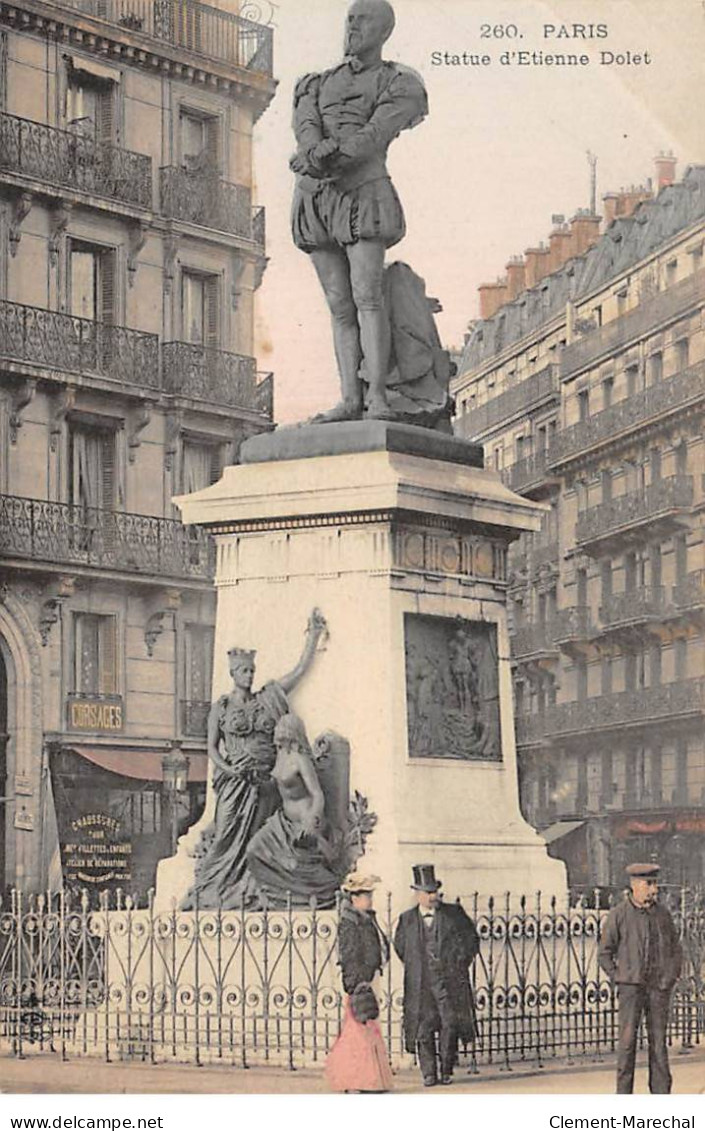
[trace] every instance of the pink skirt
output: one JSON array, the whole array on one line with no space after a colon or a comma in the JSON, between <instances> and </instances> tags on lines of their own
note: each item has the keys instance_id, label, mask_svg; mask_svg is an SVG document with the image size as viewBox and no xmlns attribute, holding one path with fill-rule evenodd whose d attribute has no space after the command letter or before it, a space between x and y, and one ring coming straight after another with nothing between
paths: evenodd
<instances>
[{"instance_id":1,"label":"pink skirt","mask_svg":"<svg viewBox=\"0 0 705 1131\"><path fill-rule=\"evenodd\" d=\"M326 1061L325 1074L328 1085L335 1092L357 1091L362 1092L386 1092L392 1089L392 1076L380 1027L376 1021L368 1021L364 1025L354 1018L348 997L346 999L345 1014L342 1029Z\"/></svg>"}]
</instances>

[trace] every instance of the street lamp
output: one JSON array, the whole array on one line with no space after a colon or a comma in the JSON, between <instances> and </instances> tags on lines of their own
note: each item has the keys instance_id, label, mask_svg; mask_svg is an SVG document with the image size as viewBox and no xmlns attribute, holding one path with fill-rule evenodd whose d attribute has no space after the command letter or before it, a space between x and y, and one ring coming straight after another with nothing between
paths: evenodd
<instances>
[{"instance_id":1,"label":"street lamp","mask_svg":"<svg viewBox=\"0 0 705 1131\"><path fill-rule=\"evenodd\" d=\"M173 856L176 852L177 842L178 808L179 797L186 793L188 784L189 758L182 752L180 743L175 740L170 751L162 757L162 765L163 785L169 799L171 815L171 851Z\"/></svg>"}]
</instances>

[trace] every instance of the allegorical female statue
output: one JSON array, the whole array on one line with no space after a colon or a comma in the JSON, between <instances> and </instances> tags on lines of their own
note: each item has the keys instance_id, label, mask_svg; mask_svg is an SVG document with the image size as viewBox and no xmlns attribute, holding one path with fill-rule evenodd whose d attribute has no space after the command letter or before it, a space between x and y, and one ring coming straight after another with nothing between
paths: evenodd
<instances>
[{"instance_id":1,"label":"allegorical female statue","mask_svg":"<svg viewBox=\"0 0 705 1131\"><path fill-rule=\"evenodd\" d=\"M315 896L317 907L333 907L340 878L336 848L325 810L325 799L303 723L297 716L288 713L278 721L274 731L276 760L272 773L282 804L254 835L247 850L247 863L259 894L271 906L285 906L289 896L293 906L307 906L311 898Z\"/></svg>"},{"instance_id":2,"label":"allegorical female statue","mask_svg":"<svg viewBox=\"0 0 705 1131\"><path fill-rule=\"evenodd\" d=\"M212 784L216 795L215 815L210 844L197 869L193 888L182 905L187 910L198 898L199 907L233 909L256 898L247 866L246 849L253 837L280 804L277 787L272 777L276 759L274 737L277 723L290 712L288 695L309 668L321 635L327 627L324 616L315 608L308 621L306 642L299 662L287 676L269 682L256 692L252 691L255 669L255 653L238 647L230 649L228 655L233 688L212 705L208 722L208 753L214 765Z\"/></svg>"}]
</instances>

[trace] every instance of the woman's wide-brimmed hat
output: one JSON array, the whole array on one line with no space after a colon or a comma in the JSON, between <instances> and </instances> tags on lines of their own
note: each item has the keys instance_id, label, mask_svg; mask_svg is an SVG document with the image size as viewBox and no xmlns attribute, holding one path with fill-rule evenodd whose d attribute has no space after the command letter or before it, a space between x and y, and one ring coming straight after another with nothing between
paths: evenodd
<instances>
[{"instance_id":1,"label":"woman's wide-brimmed hat","mask_svg":"<svg viewBox=\"0 0 705 1131\"><path fill-rule=\"evenodd\" d=\"M349 895L373 891L377 884L381 882L381 878L375 875L365 874L358 872L352 872L345 878L341 884L341 891Z\"/></svg>"},{"instance_id":2,"label":"woman's wide-brimmed hat","mask_svg":"<svg viewBox=\"0 0 705 1131\"><path fill-rule=\"evenodd\" d=\"M414 882L411 886L413 890L428 892L437 892L442 886L441 881L436 879L435 874L435 868L433 864L422 864L413 866L413 878Z\"/></svg>"}]
</instances>

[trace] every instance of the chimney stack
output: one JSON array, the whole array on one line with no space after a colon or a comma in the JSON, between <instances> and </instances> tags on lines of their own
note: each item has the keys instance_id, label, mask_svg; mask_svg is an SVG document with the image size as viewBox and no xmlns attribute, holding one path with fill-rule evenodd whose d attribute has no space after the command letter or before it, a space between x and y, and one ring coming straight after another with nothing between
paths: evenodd
<instances>
[{"instance_id":1,"label":"chimney stack","mask_svg":"<svg viewBox=\"0 0 705 1131\"><path fill-rule=\"evenodd\" d=\"M670 150L668 153L660 153L655 158L657 190L658 191L674 182L677 159Z\"/></svg>"},{"instance_id":2,"label":"chimney stack","mask_svg":"<svg viewBox=\"0 0 705 1131\"><path fill-rule=\"evenodd\" d=\"M506 265L507 279L507 300L511 301L526 289L526 268L524 260L522 256L513 256Z\"/></svg>"},{"instance_id":3,"label":"chimney stack","mask_svg":"<svg viewBox=\"0 0 705 1131\"><path fill-rule=\"evenodd\" d=\"M646 200L651 199L653 195L650 183L644 186L632 186L628 189L621 188L619 192L608 193L603 196L603 206L605 226L609 225L614 219L630 217L639 204Z\"/></svg>"},{"instance_id":4,"label":"chimney stack","mask_svg":"<svg viewBox=\"0 0 705 1131\"><path fill-rule=\"evenodd\" d=\"M566 223L563 215L553 215L552 220L554 226L549 236L549 259L548 274L557 271L570 256L571 252L572 237L570 229Z\"/></svg>"},{"instance_id":5,"label":"chimney stack","mask_svg":"<svg viewBox=\"0 0 705 1131\"><path fill-rule=\"evenodd\" d=\"M581 208L570 221L571 237L570 256L578 256L583 254L596 243L599 238L599 231L601 219L599 215L594 214L589 211Z\"/></svg>"},{"instance_id":6,"label":"chimney stack","mask_svg":"<svg viewBox=\"0 0 705 1131\"><path fill-rule=\"evenodd\" d=\"M525 249L525 265L526 286L530 288L536 285L549 271L549 261L550 253L549 249L542 244L537 247Z\"/></svg>"},{"instance_id":7,"label":"chimney stack","mask_svg":"<svg viewBox=\"0 0 705 1131\"><path fill-rule=\"evenodd\" d=\"M496 282L483 284L478 287L480 303L480 315L481 319L490 319L502 305L507 301L508 293L507 280L497 280Z\"/></svg>"}]
</instances>

